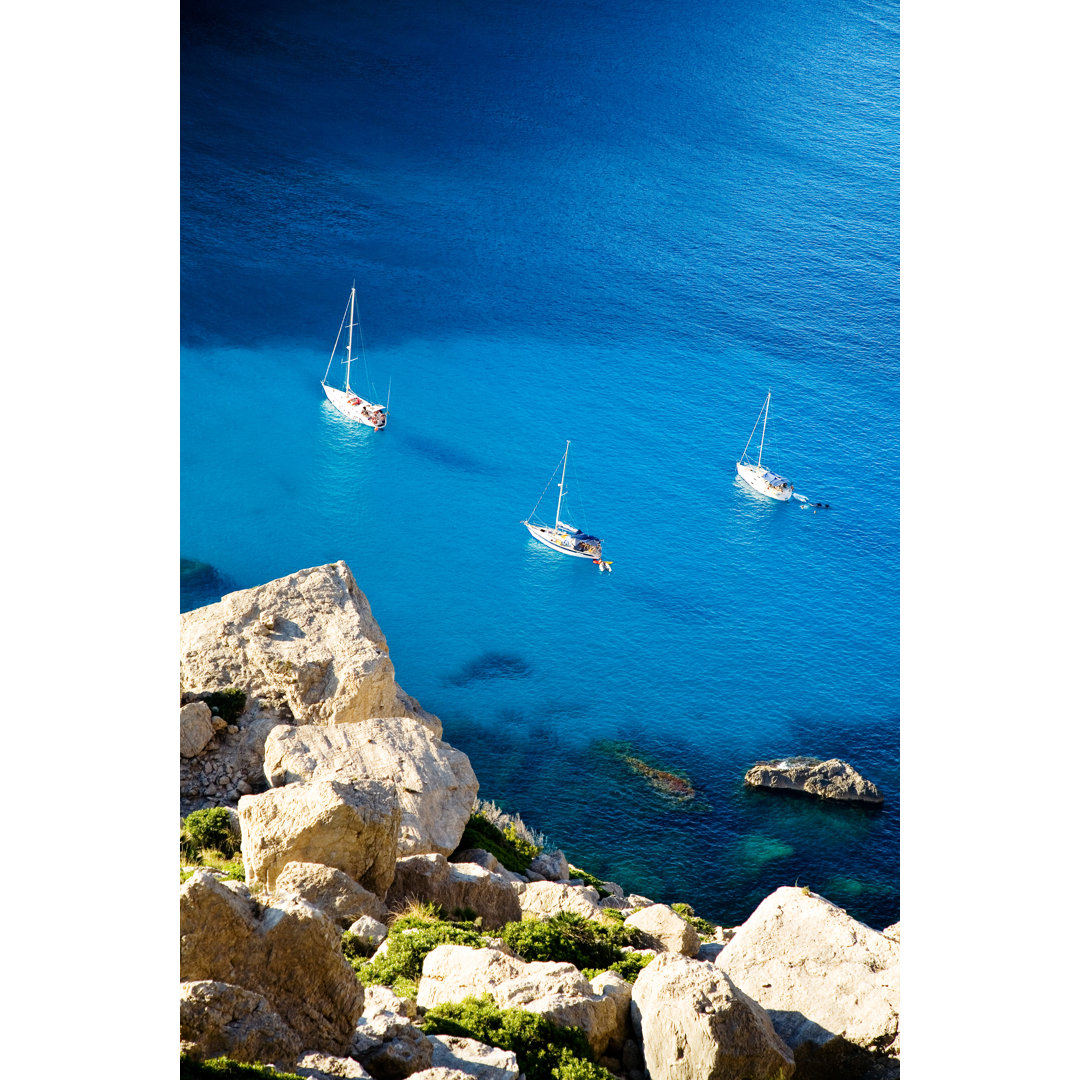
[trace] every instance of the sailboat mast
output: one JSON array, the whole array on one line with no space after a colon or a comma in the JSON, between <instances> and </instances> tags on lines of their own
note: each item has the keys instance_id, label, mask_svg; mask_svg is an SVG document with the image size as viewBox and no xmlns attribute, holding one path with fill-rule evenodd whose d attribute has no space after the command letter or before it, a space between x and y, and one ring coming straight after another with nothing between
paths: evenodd
<instances>
[{"instance_id":1,"label":"sailboat mast","mask_svg":"<svg viewBox=\"0 0 1080 1080\"><path fill-rule=\"evenodd\" d=\"M561 506L561 502L563 497L563 493L568 453L570 443L569 439L566 444L566 449L564 452L563 466L561 479L559 485L559 497L557 506L556 521L556 529L560 528Z\"/></svg>"},{"instance_id":2,"label":"sailboat mast","mask_svg":"<svg viewBox=\"0 0 1080 1080\"><path fill-rule=\"evenodd\" d=\"M767 395L765 406L765 411L762 432L761 442L759 448L758 466L760 467L763 448L765 429L767 423L768 409L769 401L771 397L771 390Z\"/></svg>"},{"instance_id":3,"label":"sailboat mast","mask_svg":"<svg viewBox=\"0 0 1080 1080\"><path fill-rule=\"evenodd\" d=\"M351 351L354 320L355 288L353 285L350 295L349 322L349 333L347 347L346 376L346 381L345 388L346 392L350 392L350 384L349 379L351 364Z\"/></svg>"}]
</instances>

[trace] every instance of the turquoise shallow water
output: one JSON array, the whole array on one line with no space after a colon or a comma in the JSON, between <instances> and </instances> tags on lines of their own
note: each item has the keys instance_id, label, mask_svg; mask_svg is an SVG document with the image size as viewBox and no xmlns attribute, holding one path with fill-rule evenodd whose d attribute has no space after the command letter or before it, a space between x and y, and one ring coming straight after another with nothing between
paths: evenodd
<instances>
[{"instance_id":1,"label":"turquoise shallow water","mask_svg":"<svg viewBox=\"0 0 1080 1080\"><path fill-rule=\"evenodd\" d=\"M660 900L683 900L728 925L742 920L768 890L798 880L881 927L899 916L899 454L897 5L793 2L765 12L750 4L511 4L497 17L478 5L416 3L230 6L228 13L185 3L182 30L182 555L213 565L217 581L182 589L183 608L314 564L345 559L387 636L400 683L443 720L447 739L470 755L484 795L521 814L579 864ZM845 757L885 792L883 810L839 807L745 791L741 776L756 759L797 753ZM389 426L379 434L350 425L327 405L319 385L353 279L367 350L353 383L383 399L392 378ZM521 526L555 468L570 438L566 519L603 537L612 574L543 549ZM764 461L828 511L765 502L736 480L734 468L768 389L773 393ZM689 778L698 794L690 805L666 799L625 763L627 755Z\"/></svg>"}]
</instances>

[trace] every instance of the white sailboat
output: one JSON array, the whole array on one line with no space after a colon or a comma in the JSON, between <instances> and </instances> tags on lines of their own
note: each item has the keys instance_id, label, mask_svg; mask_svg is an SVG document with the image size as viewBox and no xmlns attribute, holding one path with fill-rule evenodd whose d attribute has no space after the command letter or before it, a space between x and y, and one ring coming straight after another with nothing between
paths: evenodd
<instances>
[{"instance_id":1,"label":"white sailboat","mask_svg":"<svg viewBox=\"0 0 1080 1080\"><path fill-rule=\"evenodd\" d=\"M779 501L787 501L792 497L793 489L790 481L772 472L762 465L761 461L771 390L767 395L764 406L759 414L758 421L762 421L762 412L765 416L762 425L762 433L756 465L747 458L747 451L758 426L756 421L743 453L736 466L738 475L757 492Z\"/></svg>"},{"instance_id":2,"label":"white sailboat","mask_svg":"<svg viewBox=\"0 0 1080 1080\"><path fill-rule=\"evenodd\" d=\"M565 495L565 476L570 443L568 439L562 460L562 475L558 485L559 495L556 512L555 527L532 521L543 498L543 494L527 520L522 522L533 537L546 546L565 555L590 559L600 567L601 571L610 570L610 562L604 562L602 555L602 540L561 521L562 502Z\"/></svg>"},{"instance_id":3,"label":"white sailboat","mask_svg":"<svg viewBox=\"0 0 1080 1080\"><path fill-rule=\"evenodd\" d=\"M355 285L350 292L350 296L322 383L327 398L336 409L349 419L379 430L385 426L387 421L388 405L378 405L363 399L350 386L350 372L352 360L352 342L355 323ZM346 319L348 320L348 334L344 359L339 361L345 365L345 376L344 389L327 384L327 378L340 342Z\"/></svg>"}]
</instances>

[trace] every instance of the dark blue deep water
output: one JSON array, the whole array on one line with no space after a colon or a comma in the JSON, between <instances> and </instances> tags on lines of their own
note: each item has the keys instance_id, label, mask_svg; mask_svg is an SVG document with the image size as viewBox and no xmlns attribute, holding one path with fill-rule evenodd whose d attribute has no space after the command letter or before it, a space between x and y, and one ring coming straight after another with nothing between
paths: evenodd
<instances>
[{"instance_id":1,"label":"dark blue deep water","mask_svg":"<svg viewBox=\"0 0 1080 1080\"><path fill-rule=\"evenodd\" d=\"M344 558L372 603L403 686L443 720L446 739L469 754L485 796L520 814L579 865L661 901L681 900L731 926L777 885L802 883L879 928L899 918L899 17L896 0L589 0L195 3L182 3L181 288L181 555L212 567L182 579L184 609L312 565ZM843 757L882 788L887 802L878 812L745 791L741 777L754 760L790 754ZM330 409L319 385L354 280L367 355L353 370L353 386L391 404L386 431L354 427ZM520 525L543 491L570 438L566 519L603 537L612 574L541 548ZM764 461L827 511L765 501L737 481L734 467L769 389L772 396ZM626 758L688 778L697 798L683 804L655 790Z\"/></svg>"}]
</instances>

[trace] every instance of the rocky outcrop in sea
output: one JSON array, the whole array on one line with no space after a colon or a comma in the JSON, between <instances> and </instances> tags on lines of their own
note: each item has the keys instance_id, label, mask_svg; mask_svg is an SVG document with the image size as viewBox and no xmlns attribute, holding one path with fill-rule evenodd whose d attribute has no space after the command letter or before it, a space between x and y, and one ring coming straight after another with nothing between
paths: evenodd
<instances>
[{"instance_id":1,"label":"rocky outcrop in sea","mask_svg":"<svg viewBox=\"0 0 1080 1080\"><path fill-rule=\"evenodd\" d=\"M386 642L347 566L339 561L237 593L181 617L180 810L216 813L223 847L239 847L239 857L193 864L194 820L188 816L181 890L181 1050L187 1063L222 1056L310 1077L373 1077L377 1080L544 1079L561 1059L571 1075L597 1080L673 1080L812 1077L858 1080L899 1075L899 925L879 934L807 889L782 888L766 898L740 928L719 928L673 908L574 870L559 850L541 850L504 823L478 830L477 781L465 754L443 741L441 723L397 685ZM509 1037L510 1029L546 1032L544 1053ZM534 958L553 944L576 951L577 960ZM500 1029L504 1016L531 1017ZM486 834L506 841L478 847Z\"/></svg>"},{"instance_id":2,"label":"rocky outcrop in sea","mask_svg":"<svg viewBox=\"0 0 1080 1080\"><path fill-rule=\"evenodd\" d=\"M759 762L748 770L744 779L748 786L778 791L796 792L831 800L880 804L885 800L875 784L865 779L849 764L838 759L821 760L810 757L792 757L769 762Z\"/></svg>"}]
</instances>

